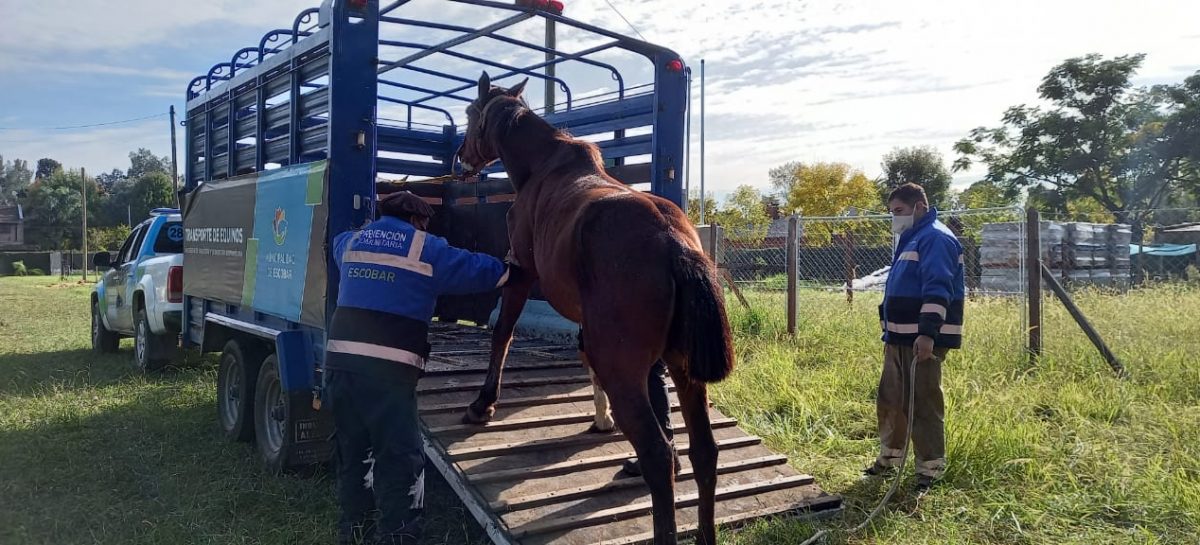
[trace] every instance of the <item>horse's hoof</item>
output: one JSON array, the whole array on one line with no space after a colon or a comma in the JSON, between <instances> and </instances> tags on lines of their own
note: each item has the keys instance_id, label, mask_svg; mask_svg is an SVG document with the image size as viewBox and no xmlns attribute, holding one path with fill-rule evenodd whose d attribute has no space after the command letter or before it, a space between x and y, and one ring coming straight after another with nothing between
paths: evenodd
<instances>
[{"instance_id":1,"label":"horse's hoof","mask_svg":"<svg viewBox=\"0 0 1200 545\"><path fill-rule=\"evenodd\" d=\"M617 430L615 425L607 429L602 428L594 423L588 428L587 432L591 434L614 434Z\"/></svg>"},{"instance_id":2,"label":"horse's hoof","mask_svg":"<svg viewBox=\"0 0 1200 545\"><path fill-rule=\"evenodd\" d=\"M494 415L495 411L494 407L490 407L482 412L478 412L474 409L473 405L469 405L461 421L465 424L484 424L490 421Z\"/></svg>"}]
</instances>

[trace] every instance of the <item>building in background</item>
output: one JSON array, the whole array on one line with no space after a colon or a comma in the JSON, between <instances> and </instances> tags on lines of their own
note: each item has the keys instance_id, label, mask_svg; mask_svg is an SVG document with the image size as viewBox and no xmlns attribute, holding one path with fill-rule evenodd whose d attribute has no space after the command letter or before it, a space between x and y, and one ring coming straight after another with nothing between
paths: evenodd
<instances>
[{"instance_id":1,"label":"building in background","mask_svg":"<svg viewBox=\"0 0 1200 545\"><path fill-rule=\"evenodd\" d=\"M20 205L11 205L7 206L0 206L0 247L16 247L24 245L24 218L22 209Z\"/></svg>"}]
</instances>

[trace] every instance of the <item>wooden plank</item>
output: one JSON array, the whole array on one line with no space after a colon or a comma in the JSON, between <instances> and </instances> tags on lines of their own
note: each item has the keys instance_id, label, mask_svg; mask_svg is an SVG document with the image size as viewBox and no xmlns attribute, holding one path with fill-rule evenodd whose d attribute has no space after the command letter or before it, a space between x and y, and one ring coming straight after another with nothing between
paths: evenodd
<instances>
[{"instance_id":1,"label":"wooden plank","mask_svg":"<svg viewBox=\"0 0 1200 545\"><path fill-rule=\"evenodd\" d=\"M540 493L506 500L502 499L490 503L490 509L497 511L512 511L581 498L620 489L645 486L645 480L641 477L631 477ZM718 464L716 473L724 474L788 463L788 457L780 455L770 455ZM690 466L682 469L676 476L676 482L692 479L695 475L694 469ZM809 485L813 482L813 477L807 476Z\"/></svg>"},{"instance_id":2,"label":"wooden plank","mask_svg":"<svg viewBox=\"0 0 1200 545\"><path fill-rule=\"evenodd\" d=\"M594 511L587 514L543 519L512 529L511 534L518 539L532 535L608 523L647 514L652 511L652 504L649 500L628 505ZM796 475L773 479L769 481L730 486L717 489L715 494L717 501L777 490L801 486L811 483L811 477L804 475ZM675 497L675 509L694 506L699 500L698 492Z\"/></svg>"},{"instance_id":3,"label":"wooden plank","mask_svg":"<svg viewBox=\"0 0 1200 545\"><path fill-rule=\"evenodd\" d=\"M591 384L590 376L584 375L574 375L572 376L542 377L523 379L507 380L502 383L502 388L506 389L511 388L529 387L570 384ZM418 395L423 395L478 390L484 385L482 380L463 383L424 387L418 387Z\"/></svg>"},{"instance_id":4,"label":"wooden plank","mask_svg":"<svg viewBox=\"0 0 1200 545\"><path fill-rule=\"evenodd\" d=\"M715 517L714 521L717 526L737 526L754 519L776 516L785 514L805 519L831 515L841 510L841 497L825 495L792 503L786 503L749 511L740 512L720 517ZM647 532L599 542L597 545L633 545L653 541L653 532ZM698 523L677 524L677 536L681 537L698 531Z\"/></svg>"},{"instance_id":5,"label":"wooden plank","mask_svg":"<svg viewBox=\"0 0 1200 545\"><path fill-rule=\"evenodd\" d=\"M521 442L500 443L471 447L452 448L447 450L449 456L455 461L466 460L548 449L559 449L573 446L621 441L626 439L621 433L612 434L581 434L560 438L536 440ZM711 427L715 429L736 426L736 420L729 418L720 418L711 420ZM687 428L681 424L673 424L673 431L683 431Z\"/></svg>"},{"instance_id":6,"label":"wooden plank","mask_svg":"<svg viewBox=\"0 0 1200 545\"><path fill-rule=\"evenodd\" d=\"M437 427L427 428L428 433L439 435L448 433L471 432L496 432L556 425L574 424L594 421L595 411L524 418L512 418L490 421L484 424L460 424ZM679 402L672 402L671 410L676 413L680 407Z\"/></svg>"},{"instance_id":7,"label":"wooden plank","mask_svg":"<svg viewBox=\"0 0 1200 545\"><path fill-rule=\"evenodd\" d=\"M468 349L444 351L436 350L430 353L442 356L482 355L490 355L491 349L489 348ZM511 347L510 353L517 351L532 352L536 352L557 349L564 349L563 345L537 345L530 347Z\"/></svg>"},{"instance_id":8,"label":"wooden plank","mask_svg":"<svg viewBox=\"0 0 1200 545\"><path fill-rule=\"evenodd\" d=\"M533 478L568 473L605 466L618 464L629 458L636 456L634 451L630 450L614 454L577 459L551 464L508 470L501 470L472 474L468 474L467 479L474 484L482 484L494 482ZM725 450L761 444L761 438L756 436L742 436L736 438L717 441L718 449ZM690 444L677 444L677 450L682 457L690 451Z\"/></svg>"},{"instance_id":9,"label":"wooden plank","mask_svg":"<svg viewBox=\"0 0 1200 545\"><path fill-rule=\"evenodd\" d=\"M475 366L474 362L447 359L442 361L435 357L431 357L430 362L444 363L456 366L457 367L437 367L427 366L423 377L429 377L474 374L485 374L488 368ZM541 363L536 363L509 365L504 366L504 372L563 369L582 368L582 364L577 360L560 360Z\"/></svg>"},{"instance_id":10,"label":"wooden plank","mask_svg":"<svg viewBox=\"0 0 1200 545\"><path fill-rule=\"evenodd\" d=\"M515 545L508 533L497 518L487 510L486 505L479 496L473 493L469 484L461 473L457 471L453 464L449 463L443 450L426 436L422 435L423 449L426 457L447 482L487 534L494 545Z\"/></svg>"},{"instance_id":11,"label":"wooden plank","mask_svg":"<svg viewBox=\"0 0 1200 545\"><path fill-rule=\"evenodd\" d=\"M593 401L593 391L589 390L564 394L554 394L539 396L526 396L507 398L501 398L496 404L496 410L507 408L546 405L550 405ZM461 411L466 407L467 402L455 403L431 404L420 407L419 414L432 414ZM672 393L675 389L673 383L667 382L667 389Z\"/></svg>"}]
</instances>

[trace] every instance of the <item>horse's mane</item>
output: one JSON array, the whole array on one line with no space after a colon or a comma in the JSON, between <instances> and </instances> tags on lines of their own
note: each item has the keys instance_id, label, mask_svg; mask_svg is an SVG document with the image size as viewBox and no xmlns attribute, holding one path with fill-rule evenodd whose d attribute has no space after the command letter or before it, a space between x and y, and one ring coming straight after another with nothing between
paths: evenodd
<instances>
[{"instance_id":1,"label":"horse's mane","mask_svg":"<svg viewBox=\"0 0 1200 545\"><path fill-rule=\"evenodd\" d=\"M518 126L521 119L527 116L552 131L554 141L558 144L554 152L544 158L543 168L549 171L586 166L604 172L602 155L598 146L593 143L575 138L568 131L554 127L537 115L521 100L513 99L514 106L507 106L496 115L492 116L488 123L488 133L494 135L507 135Z\"/></svg>"}]
</instances>

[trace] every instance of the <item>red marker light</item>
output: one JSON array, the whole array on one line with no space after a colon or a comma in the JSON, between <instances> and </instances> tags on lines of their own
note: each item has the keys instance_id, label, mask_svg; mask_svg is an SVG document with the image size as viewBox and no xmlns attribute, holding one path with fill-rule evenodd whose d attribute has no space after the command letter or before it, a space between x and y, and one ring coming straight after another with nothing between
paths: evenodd
<instances>
[{"instance_id":1,"label":"red marker light","mask_svg":"<svg viewBox=\"0 0 1200 545\"><path fill-rule=\"evenodd\" d=\"M684 63L679 59L673 59L666 64L666 69L671 72L682 72L684 68Z\"/></svg>"},{"instance_id":2,"label":"red marker light","mask_svg":"<svg viewBox=\"0 0 1200 545\"><path fill-rule=\"evenodd\" d=\"M565 7L564 3L558 0L549 0L549 10L554 12L560 14L562 13Z\"/></svg>"}]
</instances>

